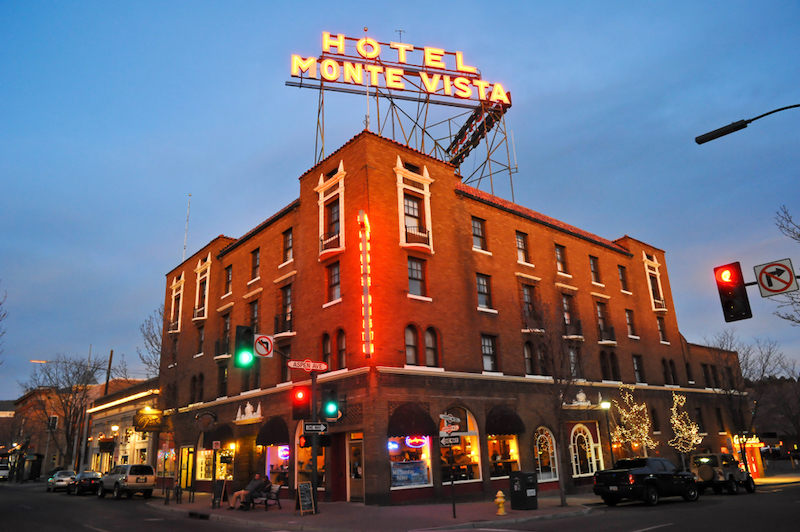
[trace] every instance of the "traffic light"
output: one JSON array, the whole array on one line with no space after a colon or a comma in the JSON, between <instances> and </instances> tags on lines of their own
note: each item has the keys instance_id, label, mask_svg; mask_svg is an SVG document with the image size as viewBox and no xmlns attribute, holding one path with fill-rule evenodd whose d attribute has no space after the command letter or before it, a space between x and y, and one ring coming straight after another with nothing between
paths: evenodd
<instances>
[{"instance_id":1,"label":"traffic light","mask_svg":"<svg viewBox=\"0 0 800 532\"><path fill-rule=\"evenodd\" d=\"M328 388L323 390L322 413L322 417L328 420L337 420L340 416L337 388Z\"/></svg>"},{"instance_id":2,"label":"traffic light","mask_svg":"<svg viewBox=\"0 0 800 532\"><path fill-rule=\"evenodd\" d=\"M254 331L253 327L247 326L236 326L234 360L234 367L239 368L244 368L248 369L252 367L255 361L254 346Z\"/></svg>"},{"instance_id":3,"label":"traffic light","mask_svg":"<svg viewBox=\"0 0 800 532\"><path fill-rule=\"evenodd\" d=\"M309 420L311 417L311 392L308 387L300 386L298 387L294 387L292 391L292 420Z\"/></svg>"},{"instance_id":4,"label":"traffic light","mask_svg":"<svg viewBox=\"0 0 800 532\"><path fill-rule=\"evenodd\" d=\"M729 322L752 318L752 314L741 269L739 262L738 262L714 268L715 278L719 293L725 321Z\"/></svg>"}]
</instances>

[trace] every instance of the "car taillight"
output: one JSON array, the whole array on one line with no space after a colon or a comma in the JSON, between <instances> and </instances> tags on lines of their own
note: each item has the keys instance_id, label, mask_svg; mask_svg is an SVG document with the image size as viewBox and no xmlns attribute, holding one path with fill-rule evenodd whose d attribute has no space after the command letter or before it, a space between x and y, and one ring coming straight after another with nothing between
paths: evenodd
<instances>
[{"instance_id":1,"label":"car taillight","mask_svg":"<svg viewBox=\"0 0 800 532\"><path fill-rule=\"evenodd\" d=\"M635 478L633 474L628 474L628 484L632 485L633 484L635 483Z\"/></svg>"},{"instance_id":2,"label":"car taillight","mask_svg":"<svg viewBox=\"0 0 800 532\"><path fill-rule=\"evenodd\" d=\"M120 477L120 481L124 483L128 481L128 479L127 475Z\"/></svg>"}]
</instances>

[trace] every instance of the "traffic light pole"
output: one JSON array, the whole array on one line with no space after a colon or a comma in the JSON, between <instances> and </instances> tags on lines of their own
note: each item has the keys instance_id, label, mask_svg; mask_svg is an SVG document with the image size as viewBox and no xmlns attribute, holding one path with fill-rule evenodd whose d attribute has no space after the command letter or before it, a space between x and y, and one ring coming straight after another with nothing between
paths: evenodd
<instances>
[{"instance_id":1,"label":"traffic light pole","mask_svg":"<svg viewBox=\"0 0 800 532\"><path fill-rule=\"evenodd\" d=\"M317 486L318 482L317 461L317 457L319 441L319 433L315 432L311 434L312 447L311 468L312 468L311 475L312 495L317 513L319 513L319 507L317 503ZM315 423L318 421L317 396L317 371L311 371L311 421Z\"/></svg>"}]
</instances>

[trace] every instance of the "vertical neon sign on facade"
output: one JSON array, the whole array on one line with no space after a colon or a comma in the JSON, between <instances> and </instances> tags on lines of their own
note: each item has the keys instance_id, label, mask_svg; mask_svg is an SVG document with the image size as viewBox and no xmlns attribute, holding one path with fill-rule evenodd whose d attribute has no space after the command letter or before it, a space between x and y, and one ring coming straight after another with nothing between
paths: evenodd
<instances>
[{"instance_id":1,"label":"vertical neon sign on facade","mask_svg":"<svg viewBox=\"0 0 800 532\"><path fill-rule=\"evenodd\" d=\"M366 358L370 358L374 352L374 338L372 318L372 300L370 292L371 282L370 249L370 226L368 218L364 211L360 210L358 215L359 229L359 244L361 271L362 299L362 315L363 329L362 334L363 352Z\"/></svg>"}]
</instances>

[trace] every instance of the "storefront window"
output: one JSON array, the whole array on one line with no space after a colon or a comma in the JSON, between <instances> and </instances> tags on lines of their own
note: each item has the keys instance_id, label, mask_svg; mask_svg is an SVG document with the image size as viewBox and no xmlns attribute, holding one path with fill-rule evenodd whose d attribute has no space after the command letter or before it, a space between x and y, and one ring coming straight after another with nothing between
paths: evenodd
<instances>
[{"instance_id":1,"label":"storefront window","mask_svg":"<svg viewBox=\"0 0 800 532\"><path fill-rule=\"evenodd\" d=\"M212 480L213 464L213 450L207 450L203 449L198 451L197 456L197 465L196 480L201 481L208 481Z\"/></svg>"},{"instance_id":2,"label":"storefront window","mask_svg":"<svg viewBox=\"0 0 800 532\"><path fill-rule=\"evenodd\" d=\"M298 426L298 430L296 442L296 460L297 482L311 482L312 470L312 450L310 437L302 435L302 422ZM318 445L317 460L316 458L317 470L317 487L324 489L326 480L325 473L325 468L326 448ZM306 447L301 447L301 443L309 445Z\"/></svg>"},{"instance_id":3,"label":"storefront window","mask_svg":"<svg viewBox=\"0 0 800 532\"><path fill-rule=\"evenodd\" d=\"M196 480L201 481L211 481L215 466L216 468L216 480L232 480L235 451L235 443L231 443L228 447L223 448L217 451L216 460L216 465L214 462L214 451L207 449L200 450L197 454L197 463Z\"/></svg>"},{"instance_id":4,"label":"storefront window","mask_svg":"<svg viewBox=\"0 0 800 532\"><path fill-rule=\"evenodd\" d=\"M460 421L440 420L440 432L449 433L451 437L459 437L459 442L447 447L440 447L442 475L443 482L481 480L480 453L479 438L477 425L473 416L463 408L459 407L450 408L446 413ZM453 430L452 425L457 425L458 429Z\"/></svg>"},{"instance_id":5,"label":"storefront window","mask_svg":"<svg viewBox=\"0 0 800 532\"><path fill-rule=\"evenodd\" d=\"M290 453L290 447L287 445L274 445L265 447L266 454L267 476L272 484L276 484L284 485L288 484L288 477Z\"/></svg>"},{"instance_id":6,"label":"storefront window","mask_svg":"<svg viewBox=\"0 0 800 532\"><path fill-rule=\"evenodd\" d=\"M430 456L430 437L424 436L389 437L388 446L391 464L391 485L393 489L397 488L427 486L432 485Z\"/></svg>"},{"instance_id":7,"label":"storefront window","mask_svg":"<svg viewBox=\"0 0 800 532\"><path fill-rule=\"evenodd\" d=\"M519 471L519 455L516 435L503 435L499 436L488 436L488 452L490 459L491 478L505 477L510 475L510 471Z\"/></svg>"},{"instance_id":8,"label":"storefront window","mask_svg":"<svg viewBox=\"0 0 800 532\"><path fill-rule=\"evenodd\" d=\"M579 424L574 427L571 435L570 450L572 461L573 473L573 477L592 476L598 468L603 470L602 458L602 454L599 443L595 443L592 434L585 425Z\"/></svg>"},{"instance_id":9,"label":"storefront window","mask_svg":"<svg viewBox=\"0 0 800 532\"><path fill-rule=\"evenodd\" d=\"M539 482L558 480L558 471L555 442L553 435L547 428L541 427L536 431L535 440L535 446L534 450L537 458L537 474Z\"/></svg>"},{"instance_id":10,"label":"storefront window","mask_svg":"<svg viewBox=\"0 0 800 532\"><path fill-rule=\"evenodd\" d=\"M167 477L174 477L175 471L176 454L174 449L162 450L164 449L158 451L157 474L158 476Z\"/></svg>"}]
</instances>

